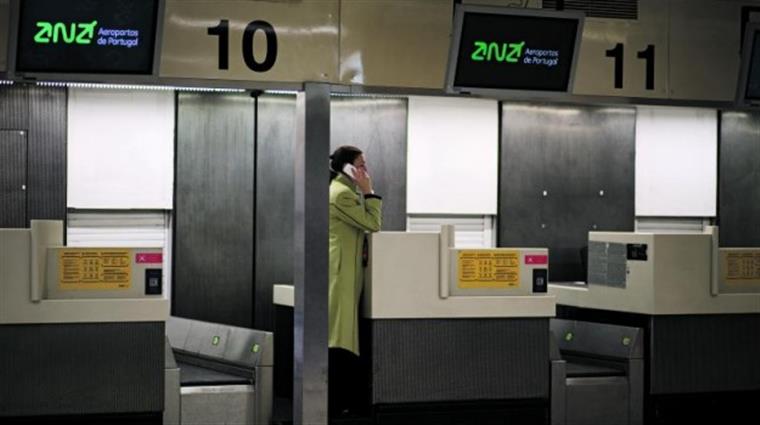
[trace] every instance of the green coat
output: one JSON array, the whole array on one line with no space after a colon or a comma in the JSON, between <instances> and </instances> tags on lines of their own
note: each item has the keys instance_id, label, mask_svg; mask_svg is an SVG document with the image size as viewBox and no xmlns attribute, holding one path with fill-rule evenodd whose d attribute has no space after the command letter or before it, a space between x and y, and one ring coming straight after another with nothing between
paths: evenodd
<instances>
[{"instance_id":1,"label":"green coat","mask_svg":"<svg viewBox=\"0 0 760 425\"><path fill-rule=\"evenodd\" d=\"M380 230L382 222L382 201L379 197L372 195L363 196L357 192L354 183L341 174L330 183L329 228L329 348L343 348L359 355L358 328L358 312L363 283L362 250L366 232L376 232Z\"/></svg>"}]
</instances>

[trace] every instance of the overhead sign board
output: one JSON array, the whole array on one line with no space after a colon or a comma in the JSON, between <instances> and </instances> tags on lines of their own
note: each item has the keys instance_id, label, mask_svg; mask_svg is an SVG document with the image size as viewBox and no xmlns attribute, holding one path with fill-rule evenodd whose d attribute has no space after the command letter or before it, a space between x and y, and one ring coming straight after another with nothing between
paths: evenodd
<instances>
[{"instance_id":1,"label":"overhead sign board","mask_svg":"<svg viewBox=\"0 0 760 425\"><path fill-rule=\"evenodd\" d=\"M153 74L153 68L158 6L158 0L25 0L20 3L18 39L15 70L20 73L130 74Z\"/></svg>"},{"instance_id":2,"label":"overhead sign board","mask_svg":"<svg viewBox=\"0 0 760 425\"><path fill-rule=\"evenodd\" d=\"M274 82L337 81L340 9L338 0L305 0L296 2L242 1L170 1L166 3L160 72L160 77Z\"/></svg>"},{"instance_id":3,"label":"overhead sign board","mask_svg":"<svg viewBox=\"0 0 760 425\"><path fill-rule=\"evenodd\" d=\"M455 18L454 34L450 56L447 80L447 90L455 92L486 92L491 94L495 91L562 93L570 92L583 23L583 16L579 14L473 6L458 6Z\"/></svg>"}]
</instances>

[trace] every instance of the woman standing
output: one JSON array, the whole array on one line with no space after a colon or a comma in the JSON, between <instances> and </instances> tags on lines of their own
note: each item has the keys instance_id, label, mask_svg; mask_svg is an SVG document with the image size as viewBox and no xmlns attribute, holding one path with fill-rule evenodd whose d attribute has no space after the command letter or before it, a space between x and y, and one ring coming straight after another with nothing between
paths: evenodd
<instances>
[{"instance_id":1,"label":"woman standing","mask_svg":"<svg viewBox=\"0 0 760 425\"><path fill-rule=\"evenodd\" d=\"M329 210L329 396L329 415L334 418L357 405L357 395L362 393L357 378L360 374L359 359L358 312L364 277L363 267L366 254L366 233L380 231L382 221L382 199L374 193L362 151L352 146L341 146L330 157L331 176Z\"/></svg>"}]
</instances>

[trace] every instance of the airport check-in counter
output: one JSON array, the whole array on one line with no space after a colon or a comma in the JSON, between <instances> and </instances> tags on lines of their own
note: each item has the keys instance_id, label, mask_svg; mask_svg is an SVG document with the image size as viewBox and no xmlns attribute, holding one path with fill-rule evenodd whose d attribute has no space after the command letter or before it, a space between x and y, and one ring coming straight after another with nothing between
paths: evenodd
<instances>
[{"instance_id":1,"label":"airport check-in counter","mask_svg":"<svg viewBox=\"0 0 760 425\"><path fill-rule=\"evenodd\" d=\"M460 403L473 405L465 419L474 423L499 415L506 419L511 418L510 402L515 400L532 401L529 407L521 406L521 413L541 422L548 417L548 401L550 389L549 320L555 313L554 297L546 294L548 278L548 250L540 248L457 249L453 245L453 226L443 226L441 233L380 232L370 235L370 259L366 270L363 307L362 356L369 359L371 378L370 400L378 424L403 414L406 421L429 420L430 411ZM429 410L414 414L414 406L425 406Z\"/></svg>"},{"instance_id":2,"label":"airport check-in counter","mask_svg":"<svg viewBox=\"0 0 760 425\"><path fill-rule=\"evenodd\" d=\"M590 232L588 254L588 284L549 284L549 293L557 297L559 318L630 325L634 324L644 330L645 344L647 416L651 422L659 414L665 415L674 396L685 396L725 394L727 400L739 400L738 394L760 392L760 368L756 365L760 356L760 313L760 248L718 248L718 228L709 226L704 233L663 234L632 232ZM695 399L684 399L683 405L672 409L693 409Z\"/></svg>"},{"instance_id":3,"label":"airport check-in counter","mask_svg":"<svg viewBox=\"0 0 760 425\"><path fill-rule=\"evenodd\" d=\"M72 248L63 246L64 223L57 221L32 221L30 229L0 229L0 338L3 342L0 358L0 420L37 416L53 419L98 417L102 420L154 417L160 423L164 410L165 354L165 322L169 315L169 305L164 289L161 248Z\"/></svg>"}]
</instances>

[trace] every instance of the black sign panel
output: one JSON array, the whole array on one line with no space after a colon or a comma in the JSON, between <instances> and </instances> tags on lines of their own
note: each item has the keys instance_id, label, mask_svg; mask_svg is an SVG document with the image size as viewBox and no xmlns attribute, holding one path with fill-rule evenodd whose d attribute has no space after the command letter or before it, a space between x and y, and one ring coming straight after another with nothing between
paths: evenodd
<instances>
[{"instance_id":1,"label":"black sign panel","mask_svg":"<svg viewBox=\"0 0 760 425\"><path fill-rule=\"evenodd\" d=\"M120 74L152 74L153 64L158 0L22 0L21 4L16 67L17 72L68 73L97 74L101 73Z\"/></svg>"},{"instance_id":2,"label":"black sign panel","mask_svg":"<svg viewBox=\"0 0 760 425\"><path fill-rule=\"evenodd\" d=\"M535 15L505 11L498 13L488 13L473 10L462 13L459 43L451 53L456 55L453 69L454 74L450 84L455 88L475 88L505 90L563 92L569 91L575 57L582 20L580 16L557 17L539 13Z\"/></svg>"}]
</instances>

